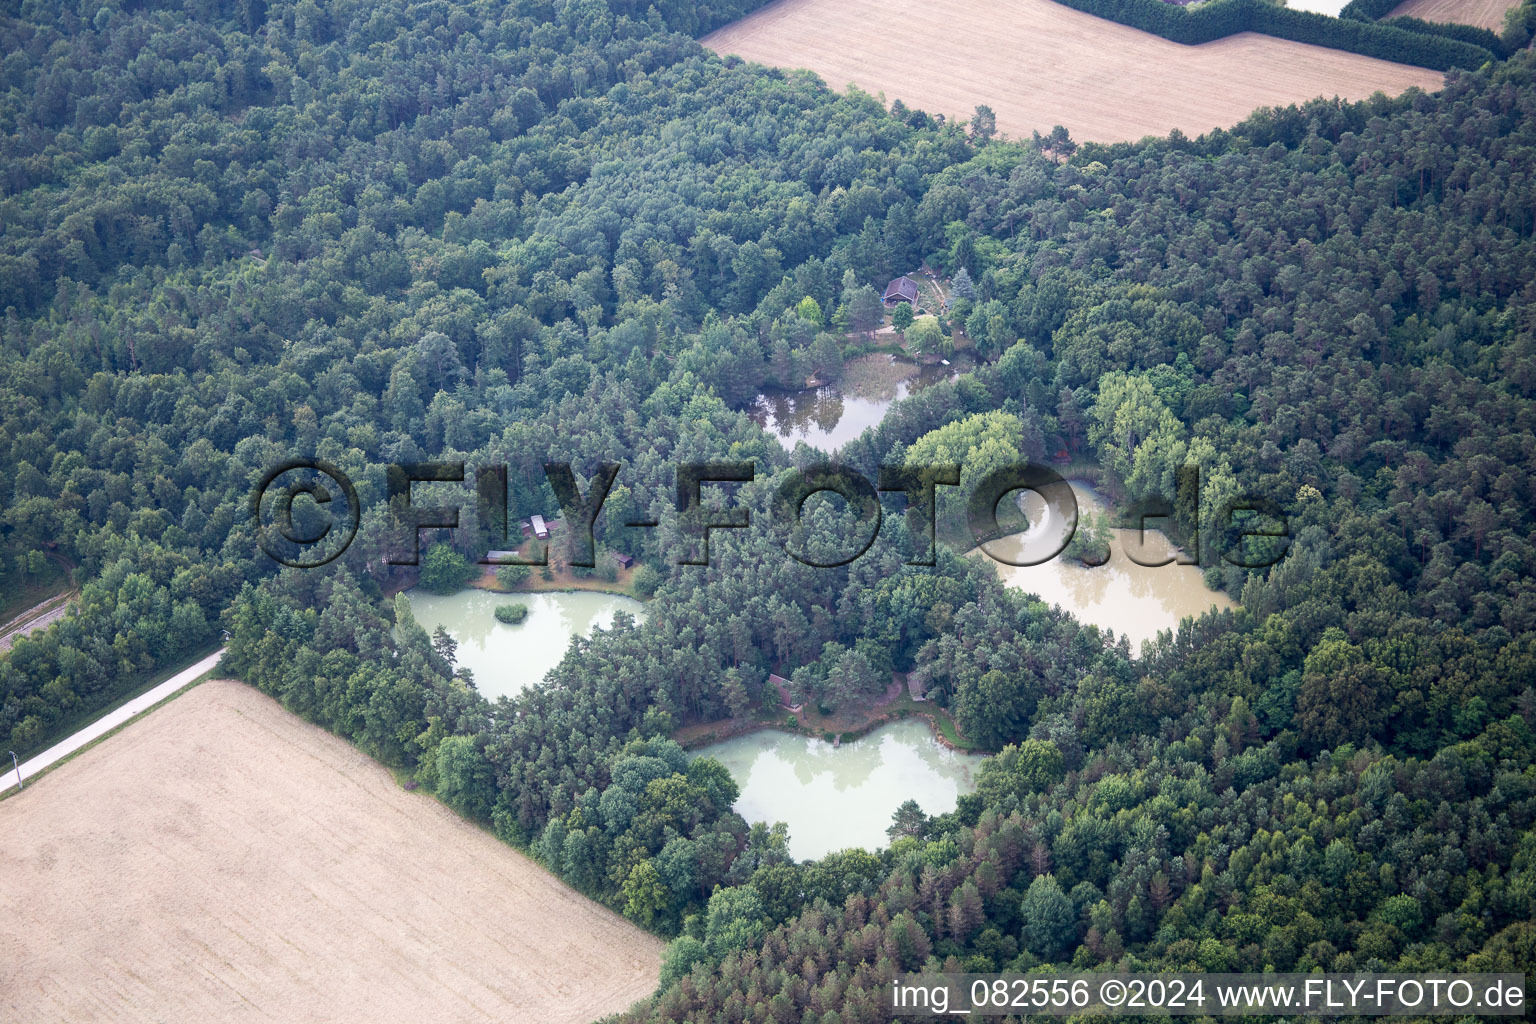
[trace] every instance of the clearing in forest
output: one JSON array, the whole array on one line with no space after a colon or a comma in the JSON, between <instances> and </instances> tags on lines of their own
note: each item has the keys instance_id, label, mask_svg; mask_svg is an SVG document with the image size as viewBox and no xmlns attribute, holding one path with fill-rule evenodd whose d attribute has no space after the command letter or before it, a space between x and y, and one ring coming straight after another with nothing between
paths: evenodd
<instances>
[{"instance_id":1,"label":"clearing in forest","mask_svg":"<svg viewBox=\"0 0 1536 1024\"><path fill-rule=\"evenodd\" d=\"M934 113L969 119L978 103L993 107L1000 131L1019 139L1064 124L1077 141L1130 141L1179 129L1192 137L1216 127L1230 127L1260 106L1281 106L1319 96L1362 99L1379 90L1394 95L1414 86L1432 90L1443 84L1440 72L1248 32L1197 46L1187 46L1045 0L778 0L702 39L714 51L773 66L809 68L838 90L850 84Z\"/></svg>"},{"instance_id":2,"label":"clearing in forest","mask_svg":"<svg viewBox=\"0 0 1536 1024\"><path fill-rule=\"evenodd\" d=\"M573 891L528 859L427 797L402 791L387 769L243 683L211 680L153 712L0 805L0 1020L389 1021L583 1022L621 1010L655 987L662 943Z\"/></svg>"},{"instance_id":3,"label":"clearing in forest","mask_svg":"<svg viewBox=\"0 0 1536 1024\"><path fill-rule=\"evenodd\" d=\"M1404 16L1411 16L1428 22L1456 23L1485 28L1497 33L1502 30L1505 14L1519 0L1405 0L1388 14L1388 18Z\"/></svg>"}]
</instances>

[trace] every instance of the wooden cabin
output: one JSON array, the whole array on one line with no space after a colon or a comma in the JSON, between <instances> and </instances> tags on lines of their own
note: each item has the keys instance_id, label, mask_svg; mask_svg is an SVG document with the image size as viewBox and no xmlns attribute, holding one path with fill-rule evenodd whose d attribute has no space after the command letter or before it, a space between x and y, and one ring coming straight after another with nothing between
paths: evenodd
<instances>
[{"instance_id":1,"label":"wooden cabin","mask_svg":"<svg viewBox=\"0 0 1536 1024\"><path fill-rule=\"evenodd\" d=\"M801 710L802 704L794 703L790 693L791 681L776 674L770 674L767 681L776 688L780 699L782 709L798 715Z\"/></svg>"},{"instance_id":2,"label":"wooden cabin","mask_svg":"<svg viewBox=\"0 0 1536 1024\"><path fill-rule=\"evenodd\" d=\"M904 276L891 280L883 296L883 302L888 308L903 302L911 303L915 308L919 294L918 285L908 277Z\"/></svg>"}]
</instances>

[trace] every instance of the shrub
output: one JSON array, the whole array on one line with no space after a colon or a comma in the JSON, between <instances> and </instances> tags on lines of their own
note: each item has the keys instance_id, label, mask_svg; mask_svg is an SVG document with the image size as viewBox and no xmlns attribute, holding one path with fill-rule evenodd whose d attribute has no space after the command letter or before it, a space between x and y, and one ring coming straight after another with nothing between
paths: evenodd
<instances>
[{"instance_id":1,"label":"shrub","mask_svg":"<svg viewBox=\"0 0 1536 1024\"><path fill-rule=\"evenodd\" d=\"M654 595L661 584L663 580L662 574L654 568L648 565L642 565L635 572L633 576L633 587L636 594L642 597L648 598Z\"/></svg>"},{"instance_id":2,"label":"shrub","mask_svg":"<svg viewBox=\"0 0 1536 1024\"><path fill-rule=\"evenodd\" d=\"M514 589L529 580L532 574L531 567L527 565L505 565L498 568L495 574L498 584L505 589Z\"/></svg>"},{"instance_id":3,"label":"shrub","mask_svg":"<svg viewBox=\"0 0 1536 1024\"><path fill-rule=\"evenodd\" d=\"M515 624L523 622L527 617L529 613L527 605L519 603L496 606L494 613L498 621L509 624Z\"/></svg>"},{"instance_id":4,"label":"shrub","mask_svg":"<svg viewBox=\"0 0 1536 1024\"><path fill-rule=\"evenodd\" d=\"M446 544L436 544L428 550L423 559L419 583L424 589L437 594L451 594L463 588L477 573L477 568L450 546Z\"/></svg>"},{"instance_id":5,"label":"shrub","mask_svg":"<svg viewBox=\"0 0 1536 1024\"><path fill-rule=\"evenodd\" d=\"M700 939L687 935L683 935L669 943L664 952L658 992L663 992L691 972L695 963L702 961L708 962L709 956L705 945Z\"/></svg>"}]
</instances>

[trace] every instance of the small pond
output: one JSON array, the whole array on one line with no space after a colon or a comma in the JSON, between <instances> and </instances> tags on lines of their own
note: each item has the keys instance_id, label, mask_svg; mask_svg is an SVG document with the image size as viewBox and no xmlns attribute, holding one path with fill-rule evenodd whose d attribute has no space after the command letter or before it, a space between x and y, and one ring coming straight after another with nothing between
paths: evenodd
<instances>
[{"instance_id":1,"label":"small pond","mask_svg":"<svg viewBox=\"0 0 1536 1024\"><path fill-rule=\"evenodd\" d=\"M768 389L759 395L749 410L751 418L790 450L800 441L829 454L881 421L892 404L919 389L951 375L953 367L939 363L921 365L877 353L853 361L844 368L842 379L837 383L800 391Z\"/></svg>"},{"instance_id":2,"label":"small pond","mask_svg":"<svg viewBox=\"0 0 1536 1024\"><path fill-rule=\"evenodd\" d=\"M1175 563L1156 567L1141 566L1127 557L1127 546L1138 544L1137 531L1126 529L1111 530L1110 559L1105 565L1090 567L1060 556L1040 565L1020 567L994 562L1004 584L1030 593L1073 614L1077 619L1128 637L1133 653L1139 651L1142 640L1152 640L1158 631L1176 629L1181 618L1199 616L1211 608L1225 609L1237 606L1224 592L1208 589L1200 567ZM1053 527L1047 505L1035 492L1023 492L1022 508L1032 528L1000 539L986 546L1003 557L1020 560L1025 544ZM1136 548L1140 561L1158 561L1179 549L1162 533L1148 528L1144 542ZM1088 483L1073 479L1071 485L1077 500L1080 525L1085 515L1104 513L1104 502Z\"/></svg>"},{"instance_id":3,"label":"small pond","mask_svg":"<svg viewBox=\"0 0 1536 1024\"><path fill-rule=\"evenodd\" d=\"M945 749L933 737L926 720L906 719L881 727L859 739L836 746L824 740L766 729L702 748L696 753L713 757L725 765L742 790L734 809L750 822L787 822L790 852L798 859L817 858L829 852L857 846L873 850L889 845L886 833L895 810L907 799L914 799L930 816L953 810L960 795L974 791L974 776L982 757Z\"/></svg>"},{"instance_id":4,"label":"small pond","mask_svg":"<svg viewBox=\"0 0 1536 1024\"><path fill-rule=\"evenodd\" d=\"M434 595L417 588L406 592L416 621L431 634L441 624L457 642L457 665L472 670L477 690L489 699L514 695L543 677L563 658L572 635L589 635L594 628L611 626L615 612L623 611L642 621L646 618L643 603L624 596L588 591L525 593L499 593L471 588L446 596ZM526 620L515 625L499 622L493 613L498 604L523 603L530 609Z\"/></svg>"}]
</instances>

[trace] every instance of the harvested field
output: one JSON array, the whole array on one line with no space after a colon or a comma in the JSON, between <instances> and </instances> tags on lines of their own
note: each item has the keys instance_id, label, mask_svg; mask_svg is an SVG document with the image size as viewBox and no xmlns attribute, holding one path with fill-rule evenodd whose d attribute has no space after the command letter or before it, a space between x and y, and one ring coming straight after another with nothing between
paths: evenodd
<instances>
[{"instance_id":1,"label":"harvested field","mask_svg":"<svg viewBox=\"0 0 1536 1024\"><path fill-rule=\"evenodd\" d=\"M290 714L269 698L235 681L205 682L0 804L0 1019L20 1021L402 1021L584 1022L624 1008L656 984L662 943L569 889L527 858L463 821L432 799L401 790L388 771L338 739Z\"/></svg>"},{"instance_id":2,"label":"harvested field","mask_svg":"<svg viewBox=\"0 0 1536 1024\"><path fill-rule=\"evenodd\" d=\"M1389 13L1386 17L1410 16L1431 22L1456 23L1486 28L1496 33L1502 30L1505 13L1519 0L1405 0Z\"/></svg>"},{"instance_id":3,"label":"harvested field","mask_svg":"<svg viewBox=\"0 0 1536 1024\"><path fill-rule=\"evenodd\" d=\"M1380 90L1395 95L1414 85L1433 91L1443 83L1439 72L1247 32L1198 46L1186 46L1046 0L778 0L702 39L713 50L773 66L810 68L836 90L851 84L930 112L968 119L978 103L993 107L1000 131L1019 138L1063 124L1077 141L1128 141L1178 128L1191 136L1237 123L1257 107L1284 105L1318 96L1360 99Z\"/></svg>"}]
</instances>

